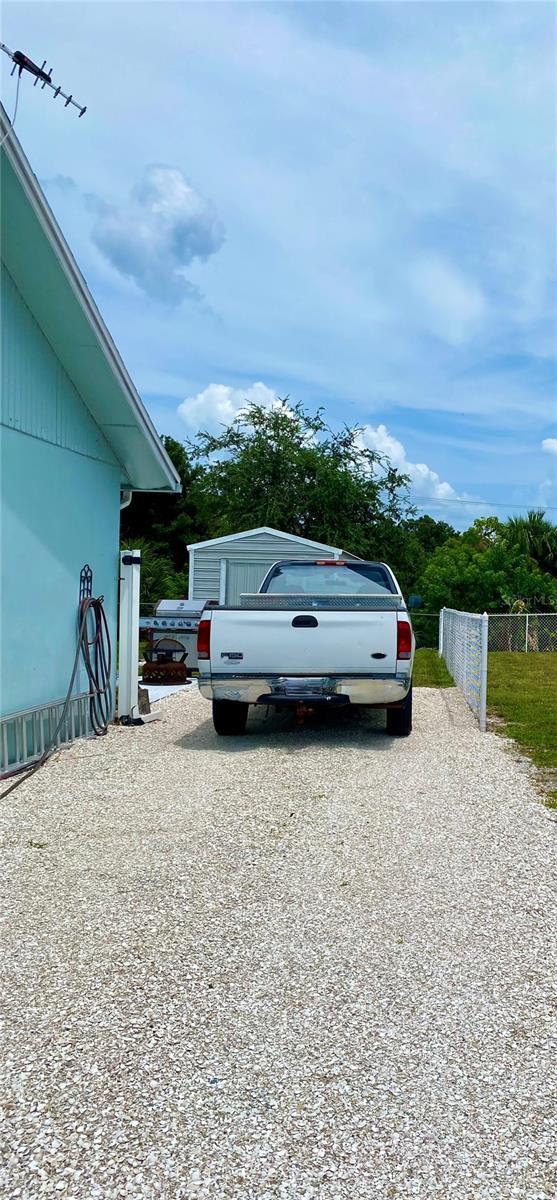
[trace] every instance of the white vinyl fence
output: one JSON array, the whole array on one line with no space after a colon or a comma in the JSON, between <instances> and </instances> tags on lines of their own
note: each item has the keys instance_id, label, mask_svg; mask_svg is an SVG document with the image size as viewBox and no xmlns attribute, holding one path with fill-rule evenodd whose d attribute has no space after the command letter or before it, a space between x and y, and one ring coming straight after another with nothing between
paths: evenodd
<instances>
[{"instance_id":1,"label":"white vinyl fence","mask_svg":"<svg viewBox=\"0 0 557 1200\"><path fill-rule=\"evenodd\" d=\"M448 669L458 687L462 690L467 703L477 717L481 732L486 730L488 627L489 618L486 612L482 615L454 610L445 608L441 610L439 622L439 653L444 659Z\"/></svg>"}]
</instances>

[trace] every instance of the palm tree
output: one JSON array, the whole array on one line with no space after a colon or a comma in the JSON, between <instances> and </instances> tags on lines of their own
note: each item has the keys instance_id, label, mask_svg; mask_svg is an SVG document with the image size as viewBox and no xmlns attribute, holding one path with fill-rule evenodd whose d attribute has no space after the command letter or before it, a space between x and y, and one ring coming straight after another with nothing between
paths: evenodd
<instances>
[{"instance_id":1,"label":"palm tree","mask_svg":"<svg viewBox=\"0 0 557 1200\"><path fill-rule=\"evenodd\" d=\"M544 511L530 510L526 517L512 517L507 520L505 533L508 544L516 546L533 560L541 570L557 576L557 527L545 517Z\"/></svg>"}]
</instances>

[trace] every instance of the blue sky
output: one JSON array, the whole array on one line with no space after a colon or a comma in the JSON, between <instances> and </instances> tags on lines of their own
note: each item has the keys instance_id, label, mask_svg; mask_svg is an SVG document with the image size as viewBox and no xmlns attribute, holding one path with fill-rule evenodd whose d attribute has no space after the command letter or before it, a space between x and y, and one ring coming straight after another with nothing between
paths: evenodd
<instances>
[{"instance_id":1,"label":"blue sky","mask_svg":"<svg viewBox=\"0 0 557 1200\"><path fill-rule=\"evenodd\" d=\"M89 107L83 120L23 79L16 130L158 429L181 438L230 418L248 395L270 403L277 394L325 408L331 423L360 422L368 444L386 452L411 475L413 492L426 511L462 526L496 504L552 505L557 519L556 347L555 7L544 3L201 3L9 3L4 6L3 41L55 66L53 78ZM4 75L4 103L12 111L15 82Z\"/></svg>"}]
</instances>

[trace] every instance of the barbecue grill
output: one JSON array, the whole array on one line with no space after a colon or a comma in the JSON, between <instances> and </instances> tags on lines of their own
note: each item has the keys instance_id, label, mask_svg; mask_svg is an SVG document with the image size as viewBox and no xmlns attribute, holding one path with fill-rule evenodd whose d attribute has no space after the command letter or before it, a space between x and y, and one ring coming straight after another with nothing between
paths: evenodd
<instances>
[{"instance_id":1,"label":"barbecue grill","mask_svg":"<svg viewBox=\"0 0 557 1200\"><path fill-rule=\"evenodd\" d=\"M178 668L178 673L185 677L197 669L197 632L202 613L206 606L219 603L211 600L162 599L156 604L152 615L141 616L139 623L142 634L148 640L147 665L165 661ZM185 651L186 657L183 661L181 651ZM172 654L163 655L164 651L172 651Z\"/></svg>"}]
</instances>

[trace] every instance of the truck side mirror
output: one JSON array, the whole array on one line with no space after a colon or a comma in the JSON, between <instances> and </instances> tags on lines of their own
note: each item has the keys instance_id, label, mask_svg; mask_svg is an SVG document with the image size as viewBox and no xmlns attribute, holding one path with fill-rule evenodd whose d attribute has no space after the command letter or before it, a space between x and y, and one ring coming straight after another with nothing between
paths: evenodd
<instances>
[{"instance_id":1,"label":"truck side mirror","mask_svg":"<svg viewBox=\"0 0 557 1200\"><path fill-rule=\"evenodd\" d=\"M416 609L421 607L422 602L422 598L418 595L413 594L409 596L408 603L408 609Z\"/></svg>"}]
</instances>

